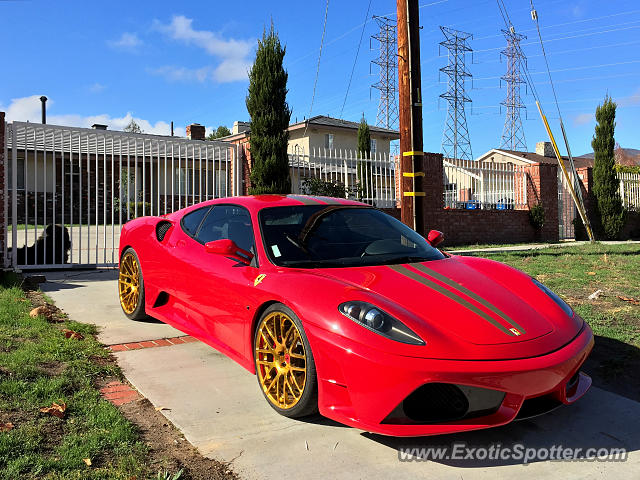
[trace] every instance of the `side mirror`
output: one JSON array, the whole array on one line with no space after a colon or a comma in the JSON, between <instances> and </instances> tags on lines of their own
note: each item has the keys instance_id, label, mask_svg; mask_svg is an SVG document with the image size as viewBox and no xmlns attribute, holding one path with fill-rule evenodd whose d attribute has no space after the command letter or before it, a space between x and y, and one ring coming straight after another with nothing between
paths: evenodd
<instances>
[{"instance_id":1,"label":"side mirror","mask_svg":"<svg viewBox=\"0 0 640 480\"><path fill-rule=\"evenodd\" d=\"M235 242L229 239L221 239L205 243L205 251L208 253L222 255L233 258L245 263L250 263L254 255L250 252L240 248Z\"/></svg>"},{"instance_id":2,"label":"side mirror","mask_svg":"<svg viewBox=\"0 0 640 480\"><path fill-rule=\"evenodd\" d=\"M444 241L444 235L442 232L435 230L431 230L428 235L427 240L428 242L431 246L436 247Z\"/></svg>"}]
</instances>

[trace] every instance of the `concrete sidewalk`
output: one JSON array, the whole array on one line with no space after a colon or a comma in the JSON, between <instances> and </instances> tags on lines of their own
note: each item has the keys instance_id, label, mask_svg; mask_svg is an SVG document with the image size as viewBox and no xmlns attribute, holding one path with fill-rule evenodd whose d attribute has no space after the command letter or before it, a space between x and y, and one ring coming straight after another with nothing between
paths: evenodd
<instances>
[{"instance_id":1,"label":"concrete sidewalk","mask_svg":"<svg viewBox=\"0 0 640 480\"><path fill-rule=\"evenodd\" d=\"M559 409L547 415L494 429L460 434L412 439L392 438L369 434L322 418L311 421L292 420L278 415L268 406L260 391L255 377L226 357L203 343L192 343L119 352L115 354L128 380L155 405L170 409L162 411L204 455L227 462L244 478L263 479L286 477L311 479L346 478L376 479L380 478L511 479L548 477L570 479L599 478L636 479L640 470L640 404L594 387L577 405ZM46 273L48 281L42 287L73 320L96 323L101 327L100 339L107 344L132 342L180 335L175 329L162 324L131 322L120 312L116 291L116 272L84 272ZM517 460L444 460L424 462L400 462L398 449L402 447L421 447L450 446L461 441L471 447L487 447L499 443L503 449L521 443L527 448L551 447L560 444L564 447L624 447L630 452L626 462L561 462L535 461L525 467Z\"/></svg>"}]
</instances>

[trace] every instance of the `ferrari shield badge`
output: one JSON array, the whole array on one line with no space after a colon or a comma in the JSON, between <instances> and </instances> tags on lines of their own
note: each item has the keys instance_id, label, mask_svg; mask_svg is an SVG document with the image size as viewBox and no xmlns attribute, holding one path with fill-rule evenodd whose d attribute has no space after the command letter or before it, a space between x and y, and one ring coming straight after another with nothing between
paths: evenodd
<instances>
[{"instance_id":1,"label":"ferrari shield badge","mask_svg":"<svg viewBox=\"0 0 640 480\"><path fill-rule=\"evenodd\" d=\"M266 276L265 274L261 274L257 276L254 281L254 286L258 286L263 280Z\"/></svg>"}]
</instances>

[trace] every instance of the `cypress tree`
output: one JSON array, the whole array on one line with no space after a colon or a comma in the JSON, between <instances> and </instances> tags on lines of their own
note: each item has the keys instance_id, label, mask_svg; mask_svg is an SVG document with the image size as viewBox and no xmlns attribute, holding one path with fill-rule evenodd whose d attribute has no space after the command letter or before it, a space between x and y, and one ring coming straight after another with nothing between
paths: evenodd
<instances>
[{"instance_id":1,"label":"cypress tree","mask_svg":"<svg viewBox=\"0 0 640 480\"><path fill-rule=\"evenodd\" d=\"M357 135L357 146L359 154L363 157L368 157L371 149L371 145L370 130L365 118L363 114L358 130Z\"/></svg>"},{"instance_id":2,"label":"cypress tree","mask_svg":"<svg viewBox=\"0 0 640 480\"><path fill-rule=\"evenodd\" d=\"M272 22L269 32L264 30L262 40L258 41L255 61L249 73L249 85L246 104L250 119L250 150L253 163L250 177L252 185L250 189L250 194L268 194L272 193L285 194L292 192L287 151L288 141L288 129L291 112L286 100L288 75L282 66L286 48L282 47Z\"/></svg>"},{"instance_id":3,"label":"cypress tree","mask_svg":"<svg viewBox=\"0 0 640 480\"><path fill-rule=\"evenodd\" d=\"M591 143L595 156L593 172L593 178L594 182L593 191L596 201L597 215L604 236L608 239L614 239L618 237L624 224L624 211L619 192L619 184L615 171L615 158L614 153L615 141L614 137L615 125L616 103L607 95L603 103L596 108L596 121L595 134Z\"/></svg>"},{"instance_id":4,"label":"cypress tree","mask_svg":"<svg viewBox=\"0 0 640 480\"><path fill-rule=\"evenodd\" d=\"M371 163L366 161L359 161L357 165L359 181L359 185L357 185L357 196L358 198L374 196L371 184ZM366 159L370 158L371 145L370 130L363 113L358 129L357 136L357 145L358 157Z\"/></svg>"}]
</instances>

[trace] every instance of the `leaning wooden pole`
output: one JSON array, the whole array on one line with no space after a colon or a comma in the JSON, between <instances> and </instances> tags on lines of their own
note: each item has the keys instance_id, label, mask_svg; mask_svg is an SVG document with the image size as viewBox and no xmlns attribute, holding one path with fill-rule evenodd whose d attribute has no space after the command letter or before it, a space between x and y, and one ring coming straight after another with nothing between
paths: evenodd
<instances>
[{"instance_id":1,"label":"leaning wooden pole","mask_svg":"<svg viewBox=\"0 0 640 480\"><path fill-rule=\"evenodd\" d=\"M399 75L398 79L399 93L400 163L400 184L401 218L404 223L412 227L420 234L425 235L423 199L425 195L422 180L424 176L423 165L423 139L419 26L419 7L418 0L397 0L398 61Z\"/></svg>"}]
</instances>

